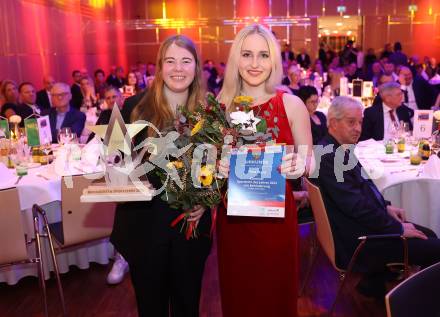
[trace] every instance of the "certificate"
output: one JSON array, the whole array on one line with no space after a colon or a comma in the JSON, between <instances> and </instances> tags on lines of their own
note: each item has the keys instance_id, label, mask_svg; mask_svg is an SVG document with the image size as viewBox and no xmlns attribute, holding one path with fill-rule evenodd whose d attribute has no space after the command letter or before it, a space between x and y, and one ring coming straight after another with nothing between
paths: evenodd
<instances>
[{"instance_id":1,"label":"certificate","mask_svg":"<svg viewBox=\"0 0 440 317\"><path fill-rule=\"evenodd\" d=\"M285 201L286 179L279 171L283 154L284 147L280 145L265 146L267 147L249 146L244 146L239 149L232 152L230 163L230 173L228 181L228 192L227 215L234 216L270 217L283 218L285 214Z\"/></svg>"}]
</instances>

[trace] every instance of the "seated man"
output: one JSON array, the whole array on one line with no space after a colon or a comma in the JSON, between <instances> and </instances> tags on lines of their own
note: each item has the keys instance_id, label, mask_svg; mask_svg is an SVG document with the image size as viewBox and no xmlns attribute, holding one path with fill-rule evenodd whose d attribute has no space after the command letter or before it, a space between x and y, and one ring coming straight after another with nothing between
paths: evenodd
<instances>
[{"instance_id":1,"label":"seated man","mask_svg":"<svg viewBox=\"0 0 440 317\"><path fill-rule=\"evenodd\" d=\"M52 142L57 144L57 136L59 129L69 127L72 132L76 134L79 138L84 128L86 118L85 114L70 106L70 101L72 97L70 87L64 83L57 83L52 87L51 94L52 108L48 112L44 113L49 115L52 133Z\"/></svg>"},{"instance_id":2,"label":"seated man","mask_svg":"<svg viewBox=\"0 0 440 317\"><path fill-rule=\"evenodd\" d=\"M376 140L380 140L393 138L392 132L397 132L397 128L401 121L408 123L411 130L412 130L411 118L414 114L413 110L402 104L403 98L403 94L398 83L393 82L389 82L379 86L379 92L382 102L374 104L370 108L365 109L360 140L366 140L372 138Z\"/></svg>"},{"instance_id":3,"label":"seated man","mask_svg":"<svg viewBox=\"0 0 440 317\"><path fill-rule=\"evenodd\" d=\"M16 114L22 117L22 122L28 117L34 114L40 115L42 110L40 106L36 104L36 92L35 88L32 83L28 82L24 82L20 84L18 89L19 93L19 98L21 102L17 106L16 110Z\"/></svg>"},{"instance_id":4,"label":"seated man","mask_svg":"<svg viewBox=\"0 0 440 317\"><path fill-rule=\"evenodd\" d=\"M55 79L50 75L45 75L43 78L43 89L37 92L37 99L36 103L43 109L50 109L51 107L50 90L52 89L54 82L55 84Z\"/></svg>"},{"instance_id":5,"label":"seated man","mask_svg":"<svg viewBox=\"0 0 440 317\"><path fill-rule=\"evenodd\" d=\"M317 168L311 178L320 188L326 208L334 239L337 265L345 269L359 243L358 237L367 235L388 234L398 234L408 238L409 258L409 263L425 267L440 261L440 241L432 231L405 221L405 216L403 210L393 206L385 200L373 182L365 177L365 172L353 153L353 146L358 140L361 134L363 106L354 99L347 97L338 97L333 100L328 112L328 135L321 140L320 144L328 147L322 156L319 165L319 155L315 153L317 161ZM403 245L400 239L382 239L367 242L357 261L355 269L367 273L357 288L364 295L383 299L385 293L386 263L403 263Z\"/></svg>"},{"instance_id":6,"label":"seated man","mask_svg":"<svg viewBox=\"0 0 440 317\"><path fill-rule=\"evenodd\" d=\"M438 93L433 86L428 83L423 77L416 75L414 77L411 71L408 67L401 67L399 74L399 81L402 89L404 93L404 103L410 108L414 110L420 109L424 109L429 110L434 105Z\"/></svg>"},{"instance_id":7,"label":"seated man","mask_svg":"<svg viewBox=\"0 0 440 317\"><path fill-rule=\"evenodd\" d=\"M116 106L121 110L123 105L123 98L120 90L112 86L108 86L104 91L104 98L107 108L100 113L99 117L96 122L96 125L105 125L109 123L113 107ZM96 134L92 132L89 136L87 142L90 142Z\"/></svg>"}]
</instances>

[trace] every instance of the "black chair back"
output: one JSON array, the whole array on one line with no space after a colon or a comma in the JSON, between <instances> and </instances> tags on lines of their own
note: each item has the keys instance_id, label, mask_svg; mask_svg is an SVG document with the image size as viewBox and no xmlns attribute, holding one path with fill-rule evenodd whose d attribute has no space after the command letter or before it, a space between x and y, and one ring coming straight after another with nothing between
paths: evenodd
<instances>
[{"instance_id":1,"label":"black chair back","mask_svg":"<svg viewBox=\"0 0 440 317\"><path fill-rule=\"evenodd\" d=\"M391 290L386 296L387 317L412 317L419 316L440 317L440 262L439 262L415 274Z\"/></svg>"}]
</instances>

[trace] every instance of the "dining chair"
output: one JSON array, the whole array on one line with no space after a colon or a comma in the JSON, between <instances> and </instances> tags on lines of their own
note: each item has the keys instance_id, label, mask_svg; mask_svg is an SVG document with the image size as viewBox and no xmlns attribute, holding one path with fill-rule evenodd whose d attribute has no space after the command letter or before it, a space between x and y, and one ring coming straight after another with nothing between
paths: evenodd
<instances>
[{"instance_id":1,"label":"dining chair","mask_svg":"<svg viewBox=\"0 0 440 317\"><path fill-rule=\"evenodd\" d=\"M406 317L421 316L440 317L439 295L440 293L440 263L436 263L418 272L407 279L388 292L385 298L387 317Z\"/></svg>"},{"instance_id":2,"label":"dining chair","mask_svg":"<svg viewBox=\"0 0 440 317\"><path fill-rule=\"evenodd\" d=\"M362 236L358 238L360 242L353 255L347 267L341 267L336 264L336 252L333 235L326 209L319 187L310 182L307 178L305 181L315 221L317 238L320 246L315 254L312 263L312 267L305 278L305 284L307 284L314 267L316 266L316 261L320 250L322 250L328 258L332 266L339 273L339 283L337 292L330 309L329 314L332 316L338 300L346 283L347 278L350 276L357 259L364 246L369 240L386 239L401 239L404 246L403 260L405 277L409 277L408 254L407 238L397 234L377 235Z\"/></svg>"},{"instance_id":3,"label":"dining chair","mask_svg":"<svg viewBox=\"0 0 440 317\"><path fill-rule=\"evenodd\" d=\"M38 215L33 214L33 226L35 238L30 238L25 234L22 221L22 213L20 207L19 197L17 188L11 188L0 190L0 239L2 242L2 246L0 249L0 268L9 267L18 264L24 264L28 263L37 265L40 288L42 299L44 316L48 317L47 295L44 270L43 268L42 245L42 237L45 235L40 233ZM54 259L55 276L56 278L58 291L64 317L66 314L64 297L56 259ZM30 257L26 246L35 244L35 257Z\"/></svg>"},{"instance_id":4,"label":"dining chair","mask_svg":"<svg viewBox=\"0 0 440 317\"><path fill-rule=\"evenodd\" d=\"M82 244L99 240L109 237L112 232L116 203L111 202L105 203L84 203L79 200L85 188L95 183L102 183L102 179L97 179L97 174L91 174L87 175L78 175L72 176L71 182L66 182L63 177L62 181L61 198L61 212L62 218L60 222L50 224L45 213L40 207L40 213L43 217L46 230L51 232L57 243L53 252L61 252L66 249L71 247L75 247Z\"/></svg>"}]
</instances>

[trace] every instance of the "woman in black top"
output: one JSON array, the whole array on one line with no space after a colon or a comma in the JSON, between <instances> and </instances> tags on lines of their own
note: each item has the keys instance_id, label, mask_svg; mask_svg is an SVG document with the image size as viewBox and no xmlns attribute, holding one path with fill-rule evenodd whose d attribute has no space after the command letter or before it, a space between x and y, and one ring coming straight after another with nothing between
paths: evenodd
<instances>
[{"instance_id":1,"label":"woman in black top","mask_svg":"<svg viewBox=\"0 0 440 317\"><path fill-rule=\"evenodd\" d=\"M197 223L198 238L187 240L184 234L180 232L180 223L177 227L171 227L171 223L185 210L175 210L163 200L160 193L147 202L131 202L119 205L116 212L111 241L129 264L131 279L136 295L139 317L197 317L199 313L199 303L204 266L211 247L210 231L211 227L210 212L200 205L184 211L190 213L188 220ZM195 45L188 37L178 35L169 38L162 43L159 49L157 63L158 68L152 86L132 111L130 121L144 120L149 122L162 132L174 124L178 111L177 106L184 106L193 111L197 104L203 100L204 94L202 87L201 65ZM135 142L143 141L146 137L159 138L153 128L148 128ZM160 189L161 183L152 170L148 175L148 179L155 189Z\"/></svg>"},{"instance_id":2,"label":"woman in black top","mask_svg":"<svg viewBox=\"0 0 440 317\"><path fill-rule=\"evenodd\" d=\"M315 146L327 133L327 124L325 114L319 111L316 111L319 101L318 93L315 87L311 86L301 86L298 92L298 97L303 101L306 106L310 116L313 142Z\"/></svg>"}]
</instances>

